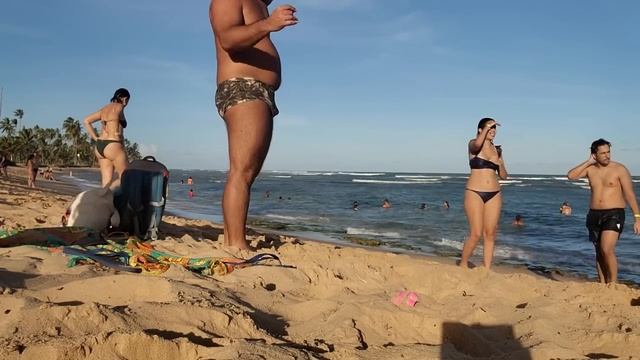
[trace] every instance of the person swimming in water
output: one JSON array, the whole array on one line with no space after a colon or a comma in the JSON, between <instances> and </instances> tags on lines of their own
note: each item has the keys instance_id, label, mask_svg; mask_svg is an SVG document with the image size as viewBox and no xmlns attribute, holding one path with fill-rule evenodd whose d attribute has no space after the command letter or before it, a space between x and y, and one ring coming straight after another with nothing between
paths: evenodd
<instances>
[{"instance_id":1,"label":"person swimming in water","mask_svg":"<svg viewBox=\"0 0 640 360\"><path fill-rule=\"evenodd\" d=\"M460 263L461 267L467 268L469 260L481 236L483 239L483 263L487 269L491 268L497 230L502 204L502 198L498 177L505 180L508 176L502 156L501 147L493 144L496 134L496 130L499 125L493 118L484 118L479 121L475 139L470 140L468 145L469 163L471 170L466 186L464 197L464 207L470 227L469 235L464 244Z\"/></svg>"},{"instance_id":2,"label":"person swimming in water","mask_svg":"<svg viewBox=\"0 0 640 360\"><path fill-rule=\"evenodd\" d=\"M381 207L387 209L392 207L392 206L389 200L385 198L383 201L383 205L382 203Z\"/></svg>"},{"instance_id":3,"label":"person swimming in water","mask_svg":"<svg viewBox=\"0 0 640 360\"><path fill-rule=\"evenodd\" d=\"M116 90L109 103L97 111L89 115L85 118L83 123L86 130L89 135L95 142L95 154L98 160L101 172L102 186L114 188L119 185L122 174L128 165L127 157L124 145L123 129L128 125L124 113L124 108L128 105L130 98L130 94L127 89L121 88ZM102 126L99 137L91 124L101 120ZM114 168L118 175L118 179L113 179Z\"/></svg>"},{"instance_id":4,"label":"person swimming in water","mask_svg":"<svg viewBox=\"0 0 640 360\"><path fill-rule=\"evenodd\" d=\"M513 223L512 221L512 225L517 226L524 226L524 222L523 218L521 214L517 214L515 217Z\"/></svg>"}]
</instances>

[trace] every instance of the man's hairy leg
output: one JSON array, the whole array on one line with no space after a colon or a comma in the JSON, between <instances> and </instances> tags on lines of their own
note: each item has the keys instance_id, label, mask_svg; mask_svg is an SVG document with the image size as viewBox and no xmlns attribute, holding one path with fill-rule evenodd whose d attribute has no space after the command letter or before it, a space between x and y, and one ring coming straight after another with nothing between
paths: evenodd
<instances>
[{"instance_id":1,"label":"man's hairy leg","mask_svg":"<svg viewBox=\"0 0 640 360\"><path fill-rule=\"evenodd\" d=\"M246 221L250 198L250 192L251 186L259 173L268 152L272 136L273 122L270 110L263 101L251 101L236 105L229 109L225 115L225 121L227 128L230 166L224 190L222 205L223 211L225 238L225 245L246 250L250 246L246 240Z\"/></svg>"},{"instance_id":2,"label":"man's hairy leg","mask_svg":"<svg viewBox=\"0 0 640 360\"><path fill-rule=\"evenodd\" d=\"M596 259L596 268L598 276L598 279L600 283L606 283L606 279L605 274L604 272L606 268L606 264L604 262L604 256L603 256L601 251L599 245L595 245Z\"/></svg>"},{"instance_id":3,"label":"man's hairy leg","mask_svg":"<svg viewBox=\"0 0 640 360\"><path fill-rule=\"evenodd\" d=\"M618 268L617 260L615 252L615 248L619 235L616 231L607 230L602 232L601 237L600 243L601 253L603 257L604 263L607 267L604 269L605 281L608 283L614 282L613 283L617 282L617 278Z\"/></svg>"}]
</instances>

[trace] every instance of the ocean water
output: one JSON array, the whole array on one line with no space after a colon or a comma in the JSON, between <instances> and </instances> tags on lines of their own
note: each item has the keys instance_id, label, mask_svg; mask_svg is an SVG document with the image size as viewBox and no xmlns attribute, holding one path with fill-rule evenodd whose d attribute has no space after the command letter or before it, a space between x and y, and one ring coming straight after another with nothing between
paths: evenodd
<instances>
[{"instance_id":1,"label":"ocean water","mask_svg":"<svg viewBox=\"0 0 640 360\"><path fill-rule=\"evenodd\" d=\"M254 184L248 224L274 229L295 235L343 244L350 243L356 239L365 239L381 243L381 248L430 254L455 258L459 256L469 230L462 202L467 174L436 174L363 172L264 171ZM502 182L503 205L495 253L495 263L523 265L533 269L559 270L567 274L596 278L594 249L587 236L585 221L590 193L586 181L570 181L564 176L536 175L515 175ZM187 170L171 170L167 211L180 216L221 222L221 200L226 173L221 171ZM640 237L633 234L633 216L628 208L625 229L617 245L620 280L640 283ZM79 172L73 177L64 177L84 187L96 186L99 174L92 172ZM563 216L558 211L563 201L569 201L573 208L572 216ZM525 223L524 227L515 227L511 224L516 214L522 214ZM480 245L471 261L477 264L482 264L482 251ZM380 208L385 197L394 205L389 209ZM640 178L634 178L635 193L640 195ZM352 210L352 201L359 201L359 211ZM194 185L186 185L187 176L193 176ZM452 206L444 210L442 203L446 200ZM191 188L196 195L190 199L188 193ZM427 209L419 209L421 203L427 203Z\"/></svg>"}]
</instances>

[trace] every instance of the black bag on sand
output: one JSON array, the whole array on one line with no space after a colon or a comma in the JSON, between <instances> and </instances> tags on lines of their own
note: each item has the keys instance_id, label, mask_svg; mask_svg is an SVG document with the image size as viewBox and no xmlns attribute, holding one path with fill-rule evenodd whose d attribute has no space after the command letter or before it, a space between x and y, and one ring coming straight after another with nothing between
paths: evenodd
<instances>
[{"instance_id":1,"label":"black bag on sand","mask_svg":"<svg viewBox=\"0 0 640 360\"><path fill-rule=\"evenodd\" d=\"M143 240L151 239L155 241L158 237L158 226L161 221L165 206L168 187L169 173L166 167L152 156L147 156L140 160L136 160L130 163L128 168L122 173L121 188L114 193L114 204L120 215L120 223L119 230L126 232Z\"/></svg>"}]
</instances>

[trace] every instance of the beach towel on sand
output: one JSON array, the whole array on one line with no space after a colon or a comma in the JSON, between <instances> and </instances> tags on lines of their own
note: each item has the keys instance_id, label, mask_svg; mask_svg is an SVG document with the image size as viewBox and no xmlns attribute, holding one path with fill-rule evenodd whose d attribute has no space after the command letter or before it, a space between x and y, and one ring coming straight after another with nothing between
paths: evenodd
<instances>
[{"instance_id":1,"label":"beach towel on sand","mask_svg":"<svg viewBox=\"0 0 640 360\"><path fill-rule=\"evenodd\" d=\"M180 266L190 271L203 275L226 275L237 269L258 265L266 265L273 261L282 266L279 258L275 254L262 253L248 259L225 257L218 258L212 257L186 257L156 250L150 243L140 241L134 237L126 237L118 239L114 236L104 236L92 229L77 227L60 227L56 228L41 228L29 229L17 232L0 231L0 247L10 247L28 245L48 248L53 253L61 253L69 257L68 266L72 267L80 264L95 263L121 271L136 272L141 272L149 274L160 274L166 272L172 264Z\"/></svg>"},{"instance_id":2,"label":"beach towel on sand","mask_svg":"<svg viewBox=\"0 0 640 360\"><path fill-rule=\"evenodd\" d=\"M62 250L69 258L68 267L91 261L120 270L119 267L126 266L148 274L160 274L165 272L174 264L201 275L226 275L237 269L261 264L262 266L274 260L279 265L281 265L280 259L275 255L266 253L259 254L249 259L231 258L197 257L185 257L156 250L151 244L138 241L135 237L130 237L125 245L108 240L108 244L91 246L82 248L83 253L67 250L66 246ZM111 263L114 261L118 262L115 266Z\"/></svg>"},{"instance_id":3,"label":"beach towel on sand","mask_svg":"<svg viewBox=\"0 0 640 360\"><path fill-rule=\"evenodd\" d=\"M51 227L49 228L36 228L10 232L4 231L0 231L0 248L27 245L46 247L69 246L74 245L87 246L105 243L98 231L90 228L80 227Z\"/></svg>"}]
</instances>

